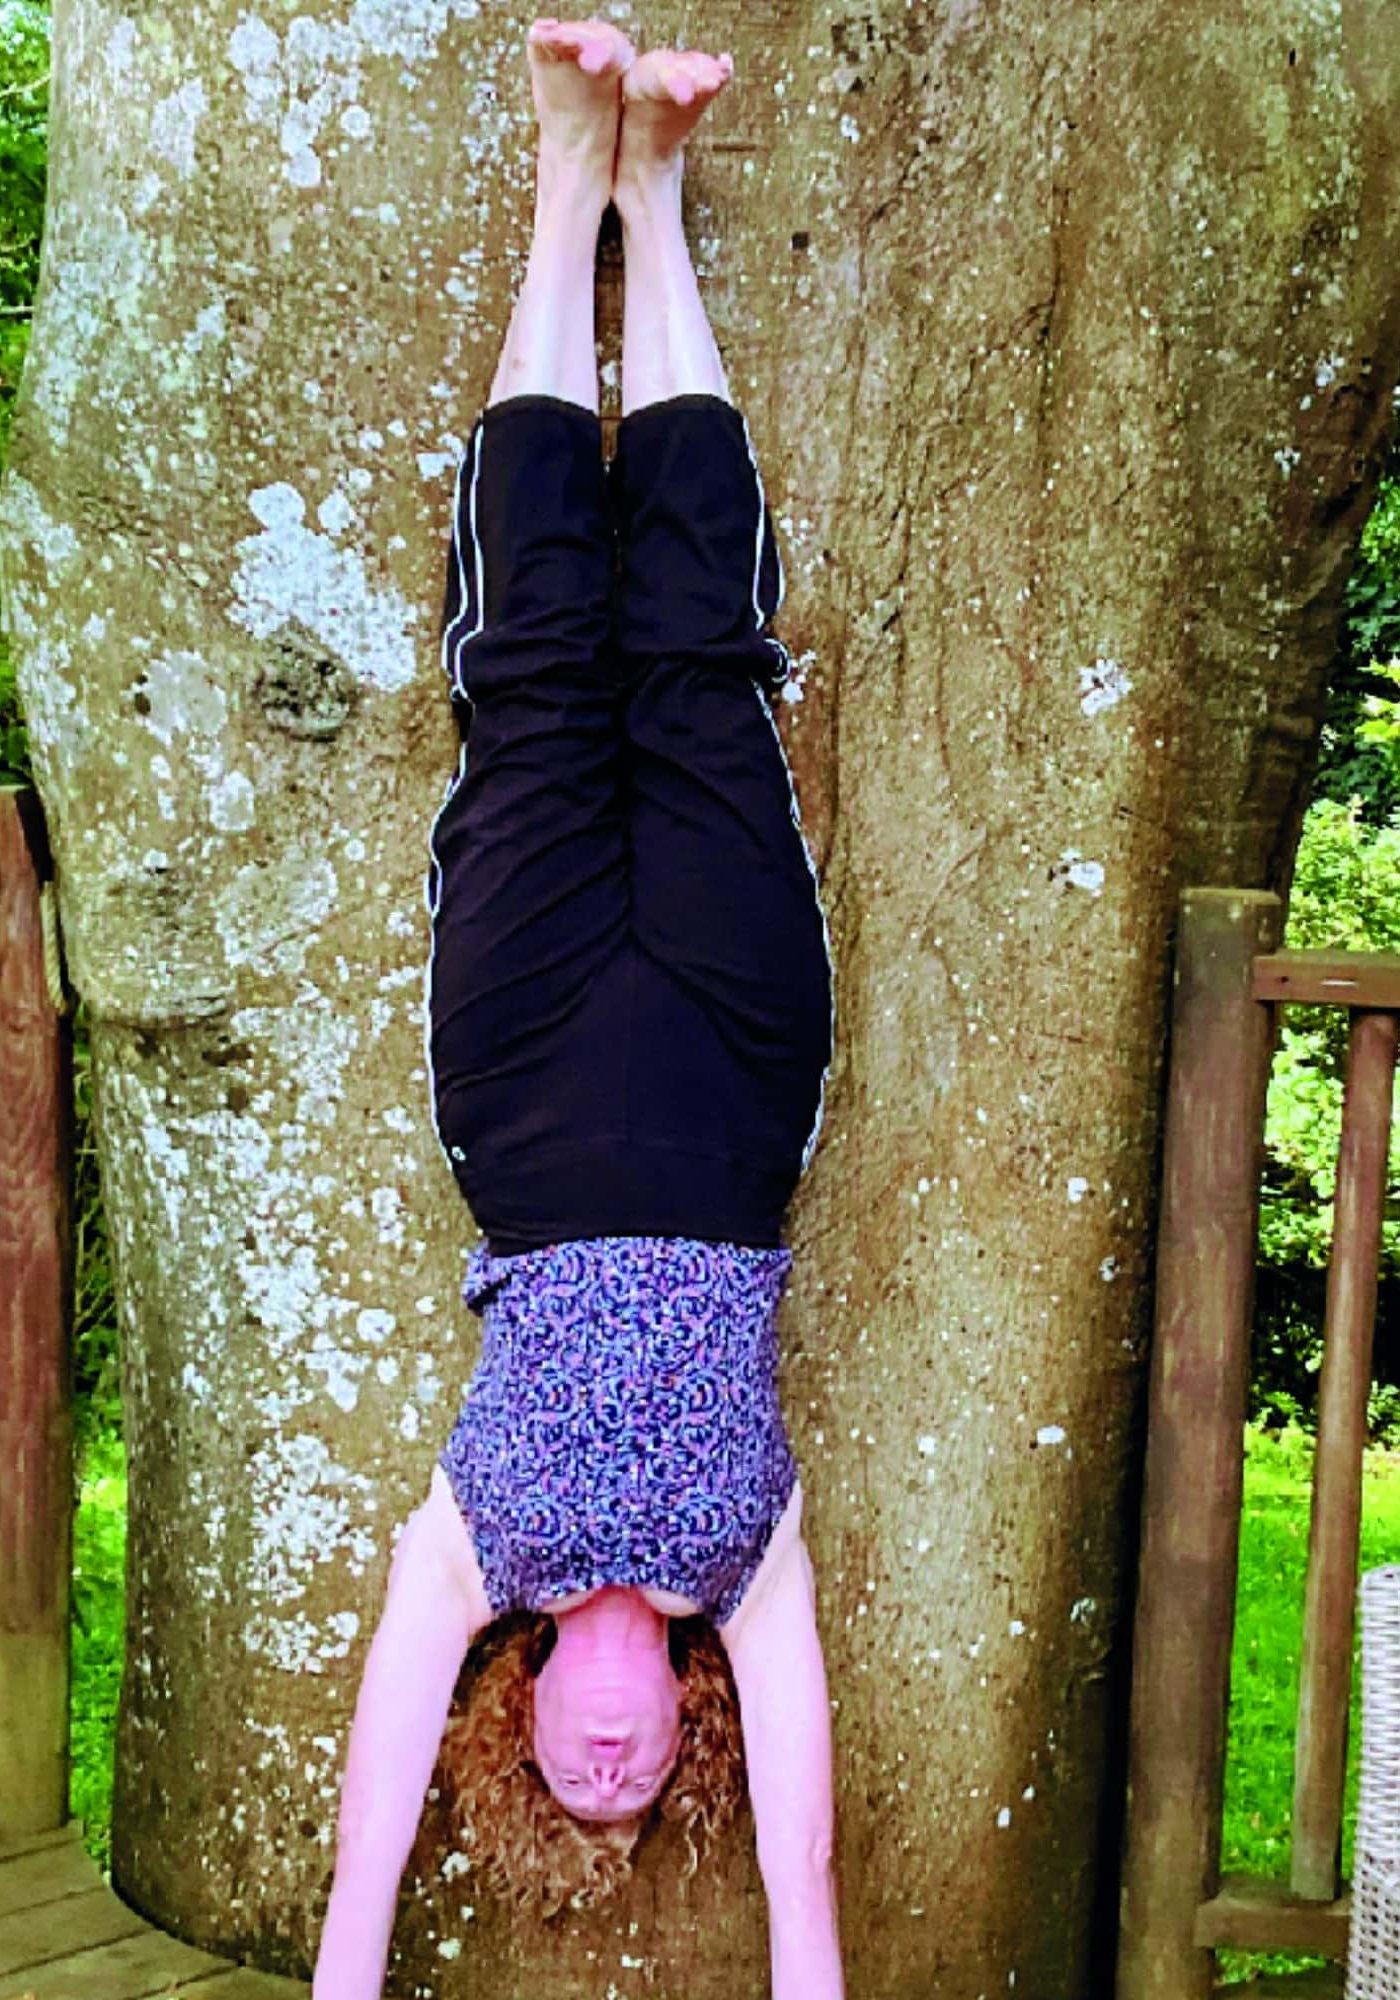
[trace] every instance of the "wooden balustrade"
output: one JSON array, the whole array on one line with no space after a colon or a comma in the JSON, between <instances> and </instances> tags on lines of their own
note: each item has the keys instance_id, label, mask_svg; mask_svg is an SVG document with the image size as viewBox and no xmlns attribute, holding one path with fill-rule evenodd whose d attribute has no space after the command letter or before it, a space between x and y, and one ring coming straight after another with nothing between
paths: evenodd
<instances>
[{"instance_id":1,"label":"wooden balustrade","mask_svg":"<svg viewBox=\"0 0 1400 2000\"><path fill-rule=\"evenodd\" d=\"M71 1027L50 997L44 969L42 888L50 873L48 843L36 793L0 787L0 1841L63 1827L68 1815L69 1701L69 1583L71 1560L70 1247Z\"/></svg>"},{"instance_id":2,"label":"wooden balustrade","mask_svg":"<svg viewBox=\"0 0 1400 2000\"><path fill-rule=\"evenodd\" d=\"M1215 1994L1217 1946L1323 1955L1337 1967L1268 1983L1269 1993L1341 1993L1350 1904L1339 1866L1358 1568L1362 1468L1400 1005L1400 955L1276 949L1282 905L1268 892L1192 888L1182 893L1177 938L1133 1672L1116 2000L1207 2000ZM1326 1307L1303 1629L1290 1872L1288 1881L1220 1870L1224 1770L1243 1481L1243 1431L1250 1353L1264 1111L1278 1007L1289 1002L1348 1006L1351 1022Z\"/></svg>"}]
</instances>

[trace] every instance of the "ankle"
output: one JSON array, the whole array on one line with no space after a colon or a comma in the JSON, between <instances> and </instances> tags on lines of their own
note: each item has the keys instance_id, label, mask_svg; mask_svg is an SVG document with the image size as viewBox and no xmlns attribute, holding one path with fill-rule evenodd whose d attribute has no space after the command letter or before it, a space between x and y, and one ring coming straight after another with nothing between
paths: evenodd
<instances>
[{"instance_id":1,"label":"ankle","mask_svg":"<svg viewBox=\"0 0 1400 2000\"><path fill-rule=\"evenodd\" d=\"M579 228L591 221L596 231L611 197L610 173L606 165L596 160L580 160L542 150L537 158L535 189L535 226L558 219L571 228Z\"/></svg>"},{"instance_id":2,"label":"ankle","mask_svg":"<svg viewBox=\"0 0 1400 2000\"><path fill-rule=\"evenodd\" d=\"M673 161L648 165L643 169L620 169L613 182L611 197L620 217L624 234L680 222L684 162L678 153Z\"/></svg>"}]
</instances>

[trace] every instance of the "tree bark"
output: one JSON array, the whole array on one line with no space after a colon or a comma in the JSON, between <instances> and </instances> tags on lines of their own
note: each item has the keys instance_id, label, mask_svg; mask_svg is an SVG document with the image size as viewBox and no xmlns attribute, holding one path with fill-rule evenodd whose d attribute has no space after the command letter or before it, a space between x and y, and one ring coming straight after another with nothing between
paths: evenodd
<instances>
[{"instance_id":1,"label":"tree bark","mask_svg":"<svg viewBox=\"0 0 1400 2000\"><path fill-rule=\"evenodd\" d=\"M832 928L840 1035L822 1143L793 1209L782 1388L804 1484L835 1715L842 1925L851 1993L1085 1995L1110 1977L1171 913L1184 882L1286 889L1352 552L1377 484L1400 366L1400 53L1387 0L1338 4L739 7L730 0L685 28L736 57L738 79L691 148L687 218L735 395L749 416L788 567L780 630L800 670L783 726ZM55 847L71 972L91 1018L105 1186L118 1266L131 1466L128 1663L119 1734L113 1861L117 1888L173 1931L277 1970L305 1971L315 1951L348 1721L398 1525L421 1494L477 1352L456 1288L474 1234L431 1131L422 1032L427 833L456 753L435 644L454 462L485 392L527 246L533 129L519 17L459 0L257 16L231 0L130 16L69 0L56 9L51 184L42 280L0 527L7 615ZM682 1892L672 1846L649 1847L629 1910L561 1920L529 1950L450 1877L404 1898L394 1977L400 1991L571 1996L630 1966L676 2000L765 1990L763 1906L749 1840ZM602 285L610 365L619 323L615 248Z\"/></svg>"}]
</instances>

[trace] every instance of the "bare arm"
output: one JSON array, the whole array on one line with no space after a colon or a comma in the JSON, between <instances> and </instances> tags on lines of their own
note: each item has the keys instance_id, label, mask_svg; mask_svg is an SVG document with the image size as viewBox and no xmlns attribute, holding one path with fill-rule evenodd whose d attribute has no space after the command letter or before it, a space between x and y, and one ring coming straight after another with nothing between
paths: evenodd
<instances>
[{"instance_id":1,"label":"bare arm","mask_svg":"<svg viewBox=\"0 0 1400 2000\"><path fill-rule=\"evenodd\" d=\"M409 1516L394 1552L385 1607L369 1651L351 1730L341 1793L335 1873L313 1979L312 2000L380 2000L400 1884L443 1733L457 1675L473 1634L472 1608L458 1569L445 1552L437 1525L425 1505Z\"/></svg>"},{"instance_id":2,"label":"bare arm","mask_svg":"<svg viewBox=\"0 0 1400 2000\"><path fill-rule=\"evenodd\" d=\"M772 2000L845 2000L833 1864L834 1810L830 1712L824 1662L816 1618L814 1573L805 1544L799 1537L769 1578L761 1596L723 1633L739 1694L759 1865L769 1905Z\"/></svg>"}]
</instances>

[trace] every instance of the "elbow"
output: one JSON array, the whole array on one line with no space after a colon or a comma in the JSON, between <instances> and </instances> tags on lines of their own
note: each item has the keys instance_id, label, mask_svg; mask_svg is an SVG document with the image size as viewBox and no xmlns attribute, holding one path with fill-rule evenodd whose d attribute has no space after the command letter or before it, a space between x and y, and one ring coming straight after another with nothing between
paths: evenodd
<instances>
[{"instance_id":1,"label":"elbow","mask_svg":"<svg viewBox=\"0 0 1400 2000\"><path fill-rule=\"evenodd\" d=\"M770 1907L800 1912L814 1908L825 1908L829 1899L833 1877L832 1842L823 1838L797 1851L787 1850L776 1856L759 1852L759 1868Z\"/></svg>"}]
</instances>

